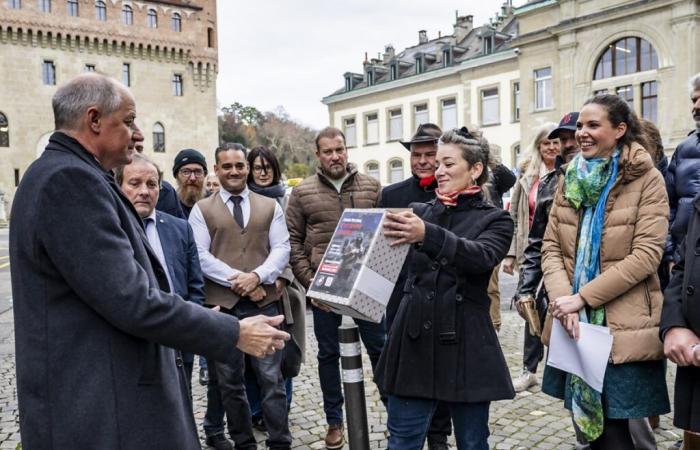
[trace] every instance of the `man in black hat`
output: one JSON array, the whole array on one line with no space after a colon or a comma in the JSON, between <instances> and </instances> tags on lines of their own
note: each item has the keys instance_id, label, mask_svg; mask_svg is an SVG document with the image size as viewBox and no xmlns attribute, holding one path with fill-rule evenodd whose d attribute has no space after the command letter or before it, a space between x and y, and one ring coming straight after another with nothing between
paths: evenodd
<instances>
[{"instance_id":1,"label":"man in black hat","mask_svg":"<svg viewBox=\"0 0 700 450\"><path fill-rule=\"evenodd\" d=\"M382 191L381 199L378 207L387 208L406 208L412 202L428 202L434 198L437 184L435 179L437 143L442 133L441 129L436 124L426 123L419 126L416 132L410 141L400 142L410 153L410 157L412 177L386 187ZM434 415L427 437L429 450L438 450L447 449L447 437L451 432L451 421L449 410L445 404L439 403ZM388 303L386 314L386 326L388 332L392 323L403 295L403 289L406 279L406 271L402 270Z\"/></svg>"},{"instance_id":2,"label":"man in black hat","mask_svg":"<svg viewBox=\"0 0 700 450\"><path fill-rule=\"evenodd\" d=\"M207 174L207 167L205 157L198 151L194 149L184 149L177 154L174 161L173 174L177 181L177 194L183 211L186 217L189 217L191 211L196 202L203 198L205 193L204 184L205 178Z\"/></svg>"}]
</instances>

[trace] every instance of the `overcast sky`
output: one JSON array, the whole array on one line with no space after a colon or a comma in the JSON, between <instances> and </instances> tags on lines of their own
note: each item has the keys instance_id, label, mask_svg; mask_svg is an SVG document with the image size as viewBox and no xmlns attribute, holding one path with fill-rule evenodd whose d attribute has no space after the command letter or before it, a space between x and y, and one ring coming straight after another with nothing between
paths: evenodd
<instances>
[{"instance_id":1,"label":"overcast sky","mask_svg":"<svg viewBox=\"0 0 700 450\"><path fill-rule=\"evenodd\" d=\"M268 0L246 1L218 0L218 18L219 68L217 94L219 106L226 106L236 101L268 112L282 105L292 117L303 124L318 128L328 125L327 107L321 103L321 98L344 86L343 74L348 71L361 73L365 51L371 58L383 51L385 45L391 43L398 52L418 43L418 30L425 29L430 39L436 38L439 30L443 35L451 34L456 10L462 15L474 15L475 26L482 25L500 10L501 0L460 1L452 0L349 0ZM524 0L515 0L515 6L522 4Z\"/></svg>"}]
</instances>

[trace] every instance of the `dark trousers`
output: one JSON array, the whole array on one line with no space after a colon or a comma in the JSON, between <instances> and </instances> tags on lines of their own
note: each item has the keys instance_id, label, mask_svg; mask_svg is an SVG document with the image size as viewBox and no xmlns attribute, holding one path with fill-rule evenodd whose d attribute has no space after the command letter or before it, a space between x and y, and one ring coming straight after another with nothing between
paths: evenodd
<instances>
[{"instance_id":1,"label":"dark trousers","mask_svg":"<svg viewBox=\"0 0 700 450\"><path fill-rule=\"evenodd\" d=\"M427 433L428 443L447 443L448 436L451 434L452 428L452 424L449 406L446 402L438 401Z\"/></svg>"},{"instance_id":2,"label":"dark trousers","mask_svg":"<svg viewBox=\"0 0 700 450\"><path fill-rule=\"evenodd\" d=\"M540 337L531 335L529 326L526 321L524 334L523 357L523 365L530 373L536 373L539 362L544 358L544 348ZM536 305L540 318L540 329L543 329L547 308L547 299L545 293L539 292L536 297Z\"/></svg>"},{"instance_id":3,"label":"dark trousers","mask_svg":"<svg viewBox=\"0 0 700 450\"><path fill-rule=\"evenodd\" d=\"M245 362L244 354L239 351L235 362L230 364L209 360L210 380L213 372L221 395L220 400L228 419L228 430L238 449L257 450L257 445L253 432L251 415L244 384ZM281 372L282 352L278 351L263 358L250 357L250 362L259 384L262 396L262 410L269 436L266 443L269 448L290 448L292 440L287 418L287 400L284 383ZM240 302L231 310L220 309L221 311L235 316L240 319L261 314L272 316L278 315L279 311L276 302L261 309L253 302L245 300Z\"/></svg>"},{"instance_id":4,"label":"dark trousers","mask_svg":"<svg viewBox=\"0 0 700 450\"><path fill-rule=\"evenodd\" d=\"M341 324L342 317L335 313L323 311L313 306L314 330L318 344L318 369L327 423L333 425L343 423L343 417L342 406L344 401L342 392L340 370L339 366L340 352L338 328ZM358 319L354 319L358 326L361 339L368 353L374 371L386 339L386 335L383 322L378 324ZM386 404L385 398L380 390L382 401Z\"/></svg>"},{"instance_id":5,"label":"dark trousers","mask_svg":"<svg viewBox=\"0 0 700 450\"><path fill-rule=\"evenodd\" d=\"M612 419L604 418L604 427L602 435L594 441L590 442L590 446L591 450L636 450L630 433L629 422L627 419Z\"/></svg>"}]
</instances>

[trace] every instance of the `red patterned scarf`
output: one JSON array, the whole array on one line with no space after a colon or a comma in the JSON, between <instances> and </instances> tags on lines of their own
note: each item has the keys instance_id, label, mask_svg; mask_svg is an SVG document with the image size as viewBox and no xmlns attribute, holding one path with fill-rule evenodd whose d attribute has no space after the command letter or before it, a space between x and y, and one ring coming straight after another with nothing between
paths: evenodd
<instances>
[{"instance_id":1,"label":"red patterned scarf","mask_svg":"<svg viewBox=\"0 0 700 450\"><path fill-rule=\"evenodd\" d=\"M473 195L477 194L481 192L481 187L477 185L473 185L464 189L464 190L452 193L446 194L441 193L438 188L436 191L436 196L439 201L445 206L453 207L457 205L457 198L461 195Z\"/></svg>"}]
</instances>

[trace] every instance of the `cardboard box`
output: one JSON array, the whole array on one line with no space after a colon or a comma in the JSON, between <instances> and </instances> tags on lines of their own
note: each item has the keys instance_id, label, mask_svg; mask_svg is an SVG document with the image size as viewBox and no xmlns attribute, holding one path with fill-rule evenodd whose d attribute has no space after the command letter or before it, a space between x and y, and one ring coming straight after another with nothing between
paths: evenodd
<instances>
[{"instance_id":1,"label":"cardboard box","mask_svg":"<svg viewBox=\"0 0 700 450\"><path fill-rule=\"evenodd\" d=\"M336 313L377 323L382 320L392 291L400 273L409 249L408 244L393 247L389 247L389 239L384 236L382 225L387 209L346 209L343 213L306 295L331 308Z\"/></svg>"}]
</instances>

